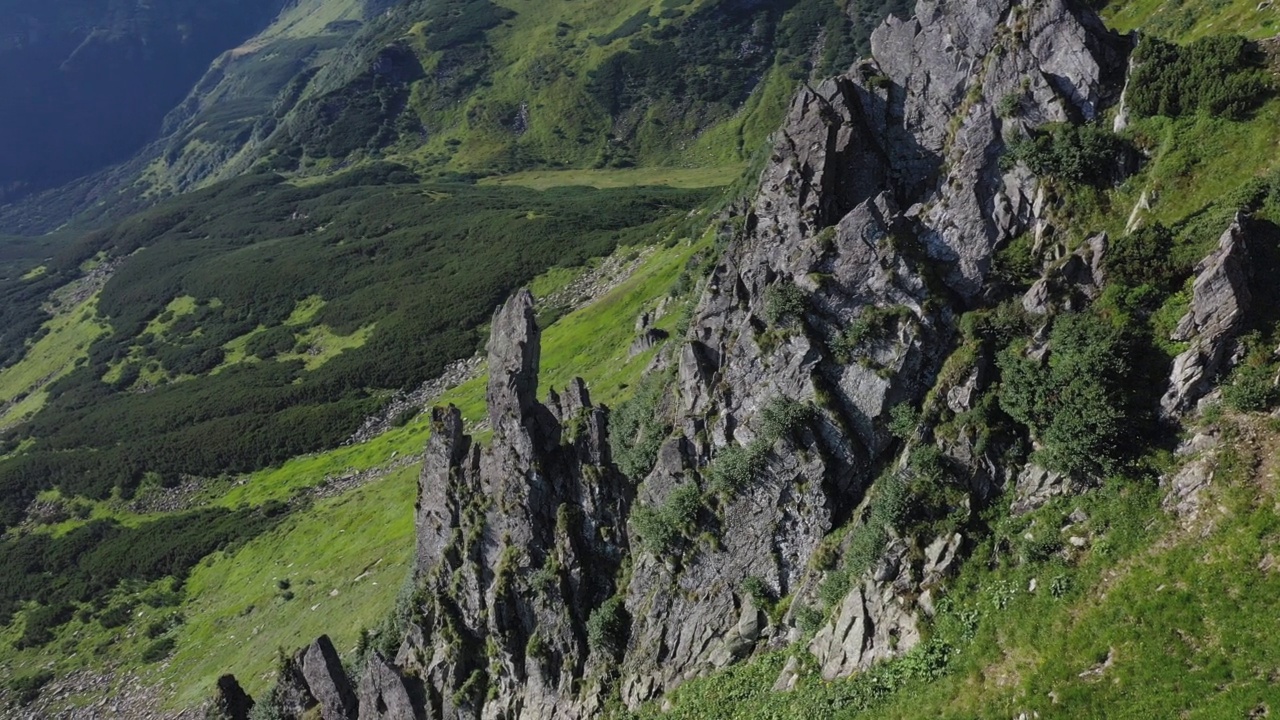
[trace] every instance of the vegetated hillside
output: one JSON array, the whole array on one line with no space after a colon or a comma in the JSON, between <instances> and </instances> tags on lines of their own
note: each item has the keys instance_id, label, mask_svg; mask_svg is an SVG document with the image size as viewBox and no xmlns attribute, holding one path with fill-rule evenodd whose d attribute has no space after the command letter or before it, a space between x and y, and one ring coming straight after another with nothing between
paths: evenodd
<instances>
[{"instance_id":1,"label":"vegetated hillside","mask_svg":"<svg viewBox=\"0 0 1280 720\"><path fill-rule=\"evenodd\" d=\"M109 267L87 304L55 294L52 302L76 302L69 327L103 327L78 346L76 364L59 369L39 344L67 333L57 307L39 342L26 347L18 334L6 339L5 393L5 425L0 472L4 489L3 523L64 523L56 534L26 528L5 538L0 618L18 631L16 649L47 647L74 618L113 629L128 619L109 598L162 580L158 608L181 602L181 582L198 561L216 549L231 550L307 504L191 508L189 501L159 516L120 512L137 493L249 472L343 443L396 389L413 387L472 351L491 307L514 288L553 266L568 267L669 231L706 192L663 188L534 190L421 184L402 168L387 165L349 173L332 182L292 188L275 176L252 176L172 201L121 225L87 236L44 267L6 282L7 310L16 317L43 316L49 288ZM115 510L99 516L93 502L113 500ZM213 483L203 497L214 500L225 483ZM125 606L152 601L139 596ZM9 378L31 378L28 387Z\"/></svg>"},{"instance_id":2,"label":"vegetated hillside","mask_svg":"<svg viewBox=\"0 0 1280 720\"><path fill-rule=\"evenodd\" d=\"M540 398L540 336L531 295L518 292L495 316L489 350L489 443L473 443L456 408L436 408L420 481L413 583L385 624L356 646L343 667L327 637L279 660L276 688L257 696L257 713L296 717L313 709L364 716L688 717L1199 716L1265 715L1275 701L1268 610L1276 517L1270 484L1277 388L1275 273L1280 272L1280 159L1274 146L1275 86L1259 46L1222 36L1182 46L1110 33L1080 4L922 5L917 20L888 22L872 38L875 59L796 97L752 201L724 214L720 231L733 238L716 261L698 271L691 315L626 402L606 412L578 382ZM215 705L245 698L226 680Z\"/></svg>"},{"instance_id":3,"label":"vegetated hillside","mask_svg":"<svg viewBox=\"0 0 1280 720\"><path fill-rule=\"evenodd\" d=\"M638 165L699 167L736 166L751 156L775 127L797 81L843 69L864 50L868 30L890 11L905 12L905 0L845 5L824 0L689 0L685 2L492 2L488 0L413 1L392 4L336 0L313 0L288 8L259 36L220 56L165 122L164 137L127 164L4 210L0 226L15 232L42 233L83 212L82 223L145 205L158 197L233 178L256 167L311 177L372 159L391 159L430 177L491 175L529 169L632 167Z\"/></svg>"},{"instance_id":4,"label":"vegetated hillside","mask_svg":"<svg viewBox=\"0 0 1280 720\"><path fill-rule=\"evenodd\" d=\"M636 285L548 329L538 378L538 335L523 296L500 314L491 355L488 450L469 446L456 414L439 412L366 444L260 471L240 486L212 483L196 504L258 506L148 518L124 511L122 499L97 503L45 493L31 509L35 534L9 536L10 699L46 703L73 666L143 673L186 701L233 669L258 699L258 717L363 703L363 718L420 706L471 713L520 706L532 715L658 714L658 703L685 717L1018 715L1242 714L1269 709L1270 494L1267 410L1276 401L1272 283L1280 208L1274 139L1278 108L1256 47L1226 39L1178 49L1146 40L1136 49L1125 109L1117 108L1130 48L1071 3L936 8L926 2L920 25L893 23L882 32L875 63L800 94L766 167L758 196L722 215L709 229L728 244L696 243L676 282ZM342 306L286 267L326 253L277 254L272 248L341 234L332 253L351 245L399 257L416 243L361 243L387 209L344 216L341 199L422 213L427 201L502 209L493 223L505 241L545 214L573 213L578 192L534 193L412 183L401 168L382 166L352 182L295 187L270 177L246 178L99 235L67 258L24 272L28 288L54 276L45 292L102 265L97 248L131 249L138 232L165 227L95 300L119 303L135 285L150 315L128 318L132 337L109 336L44 410L67 414L81 441L107 429L97 453L154 461L94 414L98 391L120 406L152 403L122 391L157 385L153 430L225 396L223 376L264 381L240 390L268 405L282 388L259 364L309 384L374 342L359 323L337 330ZM388 579L378 560L407 553L378 547L405 530L382 501L409 502L404 470L351 496L372 501L326 504L313 518L297 497L286 520L270 501L346 468L370 468L417 447L433 432L421 489L413 583L380 627L348 595L391 603L360 578ZM201 323L220 333L236 320L223 297L200 294L207 261L237 277L242 252L273 272L242 295L267 297L274 321L228 339L209 378L186 379L175 363L216 352ZM683 238L697 219L675 220L701 199L645 190L588 197L593 229L604 207L669 203L671 220L634 236ZM276 690L259 677L277 643L303 644L320 632L333 632L359 692L331 694L348 679L320 641L309 655L283 656ZM62 462L58 432L48 441L16 434L7 463L37 454ZM479 379L448 395L473 423L483 417ZM538 403L578 369L592 381L593 404L578 385ZM1172 456L1178 423L1206 431ZM1198 419L1192 406L1218 383L1228 412L1217 412L1212 392ZM173 478L143 475L147 497ZM208 529L191 545L173 541L194 527ZM296 295L275 293L275 283L301 282ZM276 193L290 203L258 217ZM447 225L480 237L470 218ZM190 566L215 546L209 569ZM130 542L157 552L121 555ZM332 562L355 579L316 569ZM84 522L112 512L123 522Z\"/></svg>"},{"instance_id":5,"label":"vegetated hillside","mask_svg":"<svg viewBox=\"0 0 1280 720\"><path fill-rule=\"evenodd\" d=\"M165 0L144 4L14 0L0 8L0 129L6 148L0 160L0 205L125 160L159 135L161 121L199 79L216 56L260 31L283 5L280 1L219 0L212 2Z\"/></svg>"}]
</instances>

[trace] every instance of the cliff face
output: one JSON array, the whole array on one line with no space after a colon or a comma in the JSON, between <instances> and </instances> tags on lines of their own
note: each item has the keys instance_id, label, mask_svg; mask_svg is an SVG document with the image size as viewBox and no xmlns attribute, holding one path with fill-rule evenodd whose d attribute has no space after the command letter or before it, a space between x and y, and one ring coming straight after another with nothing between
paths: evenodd
<instances>
[{"instance_id":1,"label":"cliff face","mask_svg":"<svg viewBox=\"0 0 1280 720\"><path fill-rule=\"evenodd\" d=\"M1001 169L1006 143L1045 123L1091 120L1120 95L1129 44L1106 31L1092 13L1062 0L925 2L910 21L890 19L872 36L873 58L796 96L740 230L707 282L686 336L665 359L676 376L664 408L672 430L646 477L625 478L611 463L611 451L634 439L607 436L607 415L577 382L545 405L537 402L538 338L528 293L517 294L495 317L490 352L489 410L494 439L484 450L464 435L457 410L438 409L419 490L415 614L393 669L422 684L417 712L431 718L586 717L599 713L602 688L614 683L629 708L661 696L688 679L802 638L800 614L815 606L830 565L818 556L855 552L828 537L838 525L870 526L873 481L909 482L908 450L924 441L918 433L900 444L889 431L890 410L901 403L918 404L929 390L959 414L968 410L987 381L981 359L958 373L939 374L957 343L956 318L994 292L988 278L995 248L1021 234L1048 235L1047 201L1036 179L1025 168ZM918 645L920 620L966 549L962 534L912 538L889 531L848 581L809 646L827 679L847 676ZM1007 479L993 453L962 436L940 448L964 472L966 505L987 500ZM636 519L678 512L660 543ZM766 604L790 596L790 612L770 614ZM369 672L390 673L381 657Z\"/></svg>"},{"instance_id":2,"label":"cliff face","mask_svg":"<svg viewBox=\"0 0 1280 720\"><path fill-rule=\"evenodd\" d=\"M847 518L889 458L888 410L923 397L953 345L956 314L982 296L995 247L1044 223L1037 181L1024 170L1000 171L999 159L1007 141L1042 123L1091 118L1120 92L1126 45L1068 3L921 3L913 21L889 21L872 35L873 59L796 97L746 221L747 232L714 271L678 363L683 437L670 443L653 474L640 485L640 502L660 505L675 486L734 446L746 446L765 434L766 408L780 400L815 404L820 410L809 425L774 442L761 472L722 508L721 551L691 553L677 572L653 555L638 554L627 602L636 623L623 674L623 697L631 706L669 690L689 676L746 653L765 636L795 639L794 617L742 645L734 630L759 611L743 596L748 577L761 579L772 597L794 596L793 608L813 601L821 570L813 570L812 555L829 530ZM865 578L854 579L850 592L811 646L828 677L843 676L918 643L916 601L957 553L958 540L945 537L910 548L905 540L892 539ZM994 461L963 446L950 449L971 475L971 492L980 497L992 490ZM790 326L770 321L771 303L794 287L808 300ZM1019 97L1020 113L1002 119L997 106L1008 96Z\"/></svg>"},{"instance_id":3,"label":"cliff face","mask_svg":"<svg viewBox=\"0 0 1280 720\"><path fill-rule=\"evenodd\" d=\"M544 405L536 400L540 348L531 295L526 291L515 296L495 317L489 351L488 417L495 432L490 447L482 449L462 433L462 419L456 408L436 409L420 487L417 565L420 611L396 660L424 681L428 708L438 717L582 717L599 709L583 684L596 666L611 660L588 648L588 620L616 591L616 577L627 548L624 526L631 502L631 486L610 464L604 409L594 407L580 380Z\"/></svg>"}]
</instances>

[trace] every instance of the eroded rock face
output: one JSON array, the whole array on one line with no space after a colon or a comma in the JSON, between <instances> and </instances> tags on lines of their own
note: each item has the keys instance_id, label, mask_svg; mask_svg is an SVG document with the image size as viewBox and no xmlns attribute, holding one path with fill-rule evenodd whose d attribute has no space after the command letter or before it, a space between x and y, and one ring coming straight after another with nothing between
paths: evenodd
<instances>
[{"instance_id":1,"label":"eroded rock face","mask_svg":"<svg viewBox=\"0 0 1280 720\"><path fill-rule=\"evenodd\" d=\"M433 430L420 483L417 571L419 587L426 598L419 610L424 620L409 633L398 657L415 666L425 684L426 708L434 717L572 718L590 716L599 700L588 685L595 659L588 648L586 626L589 615L613 594L616 572L627 546L622 526L630 507L630 489L609 463L605 410L593 406L584 384L577 380L548 407L536 401L539 340L530 294L521 291L495 315L490 346L489 412L494 435L490 448L479 448L463 433L461 416L455 407L432 411Z\"/></svg>"},{"instance_id":2,"label":"eroded rock face","mask_svg":"<svg viewBox=\"0 0 1280 720\"><path fill-rule=\"evenodd\" d=\"M337 652L328 636L322 636L309 646L302 658L302 674L306 681L309 691L319 704L323 720L352 720L356 717L357 707L357 700Z\"/></svg>"},{"instance_id":3,"label":"eroded rock face","mask_svg":"<svg viewBox=\"0 0 1280 720\"><path fill-rule=\"evenodd\" d=\"M254 708L254 701L243 689L234 675L227 674L220 677L217 682L214 699L205 716L206 720L248 720L250 711Z\"/></svg>"},{"instance_id":4,"label":"eroded rock face","mask_svg":"<svg viewBox=\"0 0 1280 720\"><path fill-rule=\"evenodd\" d=\"M678 559L638 553L626 603L634 619L632 644L623 664L622 697L630 707L654 698L723 660L722 648L738 640L748 580L800 602L813 601L818 578L803 562L827 532L858 503L893 443L885 425L892 406L922 397L954 342L954 309L981 297L995 248L1047 221L1038 181L1022 167L1003 172L999 166L1006 142L1045 122L1091 119L1120 95L1129 43L1105 30L1093 14L1062 2L920 2L913 20L890 19L872 36L873 57L844 75L801 91L791 106L741 235L712 273L680 356L678 381L683 439L670 445L638 491L641 504L658 505L680 484L695 483L707 491L706 468L728 449L764 438L763 409L779 399L814 403L821 411L801 430L773 444L765 467L727 505L714 532L724 545L681 548ZM813 649L832 678L911 648L918 640L913 602L921 577L860 578L822 640ZM976 493L989 495L1000 476L983 456L959 446L948 450L969 468ZM1099 251L1067 269L1071 282L1101 283ZM800 316L778 319L774 298L798 291L805 301ZM1015 95L1017 112L1001 118L996 106ZM766 627L758 643L782 634ZM957 387L956 404L966 405L965 388Z\"/></svg>"},{"instance_id":5,"label":"eroded rock face","mask_svg":"<svg viewBox=\"0 0 1280 720\"><path fill-rule=\"evenodd\" d=\"M297 718L317 706L318 702L310 690L303 671L303 659L308 648L303 648L292 657L286 660L277 679L276 705L281 715L287 718Z\"/></svg>"},{"instance_id":6,"label":"eroded rock face","mask_svg":"<svg viewBox=\"0 0 1280 720\"><path fill-rule=\"evenodd\" d=\"M360 720L418 720L418 714L404 680L396 667L389 662L379 653L375 652L369 659L359 684L358 695Z\"/></svg>"},{"instance_id":7,"label":"eroded rock face","mask_svg":"<svg viewBox=\"0 0 1280 720\"><path fill-rule=\"evenodd\" d=\"M1241 327L1252 300L1248 284L1248 252L1245 220L1238 216L1221 237L1218 248L1198 265L1194 286L1191 310L1181 319L1172 340L1190 343L1190 347L1176 358L1170 380L1170 387L1161 401L1162 411L1167 418L1179 417L1209 392L1216 377L1229 368L1229 350Z\"/></svg>"},{"instance_id":8,"label":"eroded rock face","mask_svg":"<svg viewBox=\"0 0 1280 720\"><path fill-rule=\"evenodd\" d=\"M938 185L926 188L922 218L924 240L932 258L950 265L946 281L965 297L980 293L994 247L1043 221L1036 211L1037 183L1024 169L1002 174L998 163L1004 142L1046 122L1094 119L1105 106L1117 101L1122 88L1128 42L1108 32L1093 13L1064 0L1041 2L962 0L958 2L920 1L913 20L889 20L872 35L874 61L892 81L888 104L892 111L885 133L899 141L889 155L895 168L908 167L906 179L912 188L942 174ZM1015 113L1001 118L996 108L1006 98L1017 98Z\"/></svg>"},{"instance_id":9,"label":"eroded rock face","mask_svg":"<svg viewBox=\"0 0 1280 720\"><path fill-rule=\"evenodd\" d=\"M1084 486L1082 480L1074 479L1062 473L1050 470L1035 464L1028 464L1017 477L1010 510L1016 515L1021 515L1041 507L1056 497L1080 492Z\"/></svg>"},{"instance_id":10,"label":"eroded rock face","mask_svg":"<svg viewBox=\"0 0 1280 720\"><path fill-rule=\"evenodd\" d=\"M660 696L689 679L795 639L792 616L775 626L759 606L759 593L814 606L825 573L810 560L836 524L865 522L865 492L901 444L887 431L890 408L922 399L955 346L957 312L981 300L995 248L1025 233L1044 233L1046 202L1038 181L1024 168L1000 169L1006 142L1045 122L1092 119L1119 96L1128 46L1087 12L1064 0L920 1L915 20L890 20L873 36L874 57L841 76L802 90L792 104L745 220L707 282L684 337L662 358L677 374L667 401L674 427L646 478L625 478L613 466L606 417L580 381L538 403L539 336L529 293L519 292L495 315L490 346L489 419L495 435L488 449L472 443L455 408L436 409L419 489L415 574L420 601L393 666L376 657L360 680L362 709L401 698L397 681L411 674L423 683L418 713L440 718L584 718L598 714L606 677L631 708ZM876 563L858 578L810 647L828 678L844 677L919 644L919 620L963 554L963 537L893 538ZM690 486L699 492L699 516L665 551L643 550L628 520L633 502L656 509ZM1003 481L1003 473L970 437L941 448L967 475L971 496L987 499ZM623 609L609 606L622 640L607 649L588 646L587 620L621 591L615 584L625 556L631 562ZM939 390L954 413L969 411L986 388L990 358L979 358L970 371ZM1062 269L1062 281L1087 297L1100 283L1102 238ZM716 463L746 448L758 459L748 476L729 490L712 484ZM808 409L782 431L766 410L780 405ZM1053 489L1045 478L1026 479L1031 502ZM1003 118L996 108L1012 95L1017 110ZM781 690L794 686L797 669L777 680Z\"/></svg>"},{"instance_id":11,"label":"eroded rock face","mask_svg":"<svg viewBox=\"0 0 1280 720\"><path fill-rule=\"evenodd\" d=\"M865 670L878 661L894 657L900 652L899 647L913 647L920 642L917 617L893 591L892 585L868 579L863 585L855 588L846 596L831 621L819 631L809 645L809 649L819 661L823 678L829 680L847 677L857 671Z\"/></svg>"},{"instance_id":12,"label":"eroded rock face","mask_svg":"<svg viewBox=\"0 0 1280 720\"><path fill-rule=\"evenodd\" d=\"M1048 272L1030 288L1023 298L1023 307L1029 314L1044 316L1058 310L1068 312L1080 312L1099 296L1105 284L1105 271L1103 263L1108 242L1106 234L1102 233L1087 240L1062 263Z\"/></svg>"}]
</instances>

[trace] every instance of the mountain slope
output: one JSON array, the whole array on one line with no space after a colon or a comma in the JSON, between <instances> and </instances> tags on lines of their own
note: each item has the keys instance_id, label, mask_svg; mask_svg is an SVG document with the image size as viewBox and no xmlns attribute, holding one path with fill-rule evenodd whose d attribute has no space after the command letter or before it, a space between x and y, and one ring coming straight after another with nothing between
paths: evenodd
<instances>
[{"instance_id":1,"label":"mountain slope","mask_svg":"<svg viewBox=\"0 0 1280 720\"><path fill-rule=\"evenodd\" d=\"M135 6L74 1L55 4L14 0L0 10L0 132L8 148L0 162L0 205L128 159L157 135L164 115L176 104L218 54L258 32L284 3L223 0L211 3L170 0Z\"/></svg>"},{"instance_id":2,"label":"mountain slope","mask_svg":"<svg viewBox=\"0 0 1280 720\"><path fill-rule=\"evenodd\" d=\"M374 159L391 159L434 177L490 175L528 169L652 166L704 167L739 164L755 153L776 125L797 79L824 75L851 62L870 27L890 11L906 8L901 0L860 7L852 19L826 0L700 1L678 4L592 2L580 7L551 2L495 4L489 0L397 3L312 0L292 5L254 39L229 46L167 119L162 137L125 164L4 210L0 224L18 233L45 232L82 213L81 224L145 206L159 197L229 179L255 168L313 177Z\"/></svg>"},{"instance_id":3,"label":"mountain slope","mask_svg":"<svg viewBox=\"0 0 1280 720\"><path fill-rule=\"evenodd\" d=\"M319 184L259 176L215 187L84 241L78 254L25 273L26 303L114 254L129 258L101 294L117 327L33 434L12 436L7 462L61 448L64 412L84 431L102 384L116 385L112 408L193 396L204 406L244 373L300 364L301 389L337 371L418 372L426 362L392 363L369 348L383 309L349 318L354 296L422 296L396 288L440 263L400 266L422 235L453 226L448 239L528 238L527 222L572 219L599 232L550 231L549 242L572 236L601 253L623 240L667 245L619 256L643 269L593 305L556 321L564 300L541 314L519 293L494 317L488 376L388 404L384 435L234 479L146 476L135 503L39 494L4 555L23 559L3 587L38 587L42 563L113 557L123 542L144 549L124 583L57 565L66 582L98 582L108 593L71 603L53 587L17 598L5 637L23 648L5 663L14 695L51 680L43 703L77 683L39 674L45 664L133 674L191 708L224 670L237 672L264 712L292 716L364 705L360 717L432 715L749 717L994 715L1245 714L1269 709L1269 580L1271 407L1277 402L1275 284L1280 196L1273 132L1277 103L1257 47L1227 39L1177 48L1109 33L1086 7L1070 2L945 5L922 1L913 20L890 20L873 36L874 59L800 91L747 198L734 203L654 189L590 196L420 183L403 168L376 164ZM429 434L413 537L404 514L377 502L408 503L413 462ZM440 217L377 225L439 205L493 216L460 229ZM222 344L222 328L265 298L272 317ZM206 567L152 564L151 549L169 547L191 560L222 546ZM325 639L278 659L274 690L269 643L299 645L332 631L344 670ZM253 277L267 268L271 281L211 297L214 279ZM477 313L536 271L538 263L499 278ZM216 346L223 356L209 375L178 368ZM412 577L382 624L369 624L390 605L396 571ZM559 267L537 285L563 289L579 272ZM417 404L435 399L461 406L413 419ZM369 276L352 271L350 250L382 264ZM615 227L608 213L635 201L641 211ZM243 645L209 654L206 644L233 634ZM297 171L323 170L324 161L304 149ZM223 679L219 697L230 708L235 684ZM174 547L166 537L207 525ZM346 259L331 267L316 242ZM339 502L325 495L368 482ZM206 439L239 437L204 427Z\"/></svg>"}]
</instances>

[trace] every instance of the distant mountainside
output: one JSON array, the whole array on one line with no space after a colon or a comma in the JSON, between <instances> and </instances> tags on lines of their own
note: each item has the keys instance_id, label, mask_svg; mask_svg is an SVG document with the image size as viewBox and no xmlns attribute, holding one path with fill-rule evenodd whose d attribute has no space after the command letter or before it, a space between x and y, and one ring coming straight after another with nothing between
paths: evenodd
<instances>
[{"instance_id":1,"label":"distant mountainside","mask_svg":"<svg viewBox=\"0 0 1280 720\"><path fill-rule=\"evenodd\" d=\"M684 0L564 3L545 0L518 3L483 0L297 0L267 25L262 5L252 17L259 31L208 37L202 59L166 67L174 78L164 97L129 111L130 142L108 142L92 113L50 109L62 122L91 124L97 134L53 124L12 171L10 199L116 162L124 163L0 211L0 231L25 234L47 232L78 214L119 217L163 197L234 177L255 168L302 176L322 175L369 160L392 159L430 177L482 176L536 169L666 166L697 167L740 163L757 150L776 126L796 82L844 69L865 50L871 28L891 11L906 12L906 0L828 2L824 0ZM97 162L70 163L38 184L34 180L42 147L67 134L91 146ZM92 101L104 103L129 95L108 83L94 90ZM149 34L116 34L114 44L152 42ZM160 59L176 53L161 46L137 57ZM30 133L40 126L34 114L22 114ZM153 26L197 27L158 20L144 15ZM68 145L61 148L71 159L83 156Z\"/></svg>"},{"instance_id":2,"label":"distant mountainside","mask_svg":"<svg viewBox=\"0 0 1280 720\"><path fill-rule=\"evenodd\" d=\"M127 159L160 134L162 120L200 78L215 57L258 33L277 13L286 0L158 0L149 3L93 2L86 0L8 0L0 6L0 138L5 149L0 156L0 204L46 189Z\"/></svg>"}]
</instances>

